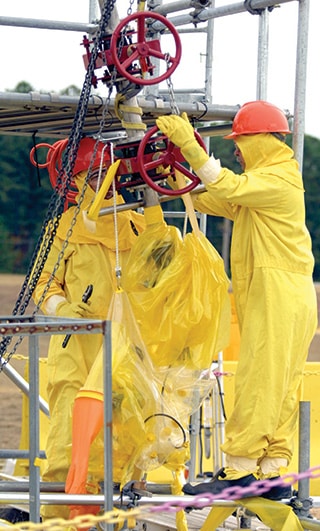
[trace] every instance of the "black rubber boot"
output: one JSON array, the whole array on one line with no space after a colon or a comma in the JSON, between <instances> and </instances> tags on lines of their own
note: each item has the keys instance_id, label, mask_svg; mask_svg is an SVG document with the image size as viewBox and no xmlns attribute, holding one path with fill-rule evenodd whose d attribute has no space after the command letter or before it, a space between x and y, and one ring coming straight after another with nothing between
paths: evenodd
<instances>
[{"instance_id":1,"label":"black rubber boot","mask_svg":"<svg viewBox=\"0 0 320 531\"><path fill-rule=\"evenodd\" d=\"M292 487L289 485L277 485L261 495L261 497L276 501L278 501L284 499L289 499L293 496ZM280 478L280 476L268 479L268 481L271 481L276 480Z\"/></svg>"},{"instance_id":2,"label":"black rubber boot","mask_svg":"<svg viewBox=\"0 0 320 531\"><path fill-rule=\"evenodd\" d=\"M252 473L248 475L234 480L230 480L224 479L226 476L222 467L217 473L212 480L208 482L200 483L194 486L189 483L183 486L182 490L185 494L194 495L202 494L203 493L218 494L227 488L234 487L247 487L253 483L258 481ZM253 494L246 494L242 496L240 494L238 499L255 496Z\"/></svg>"}]
</instances>

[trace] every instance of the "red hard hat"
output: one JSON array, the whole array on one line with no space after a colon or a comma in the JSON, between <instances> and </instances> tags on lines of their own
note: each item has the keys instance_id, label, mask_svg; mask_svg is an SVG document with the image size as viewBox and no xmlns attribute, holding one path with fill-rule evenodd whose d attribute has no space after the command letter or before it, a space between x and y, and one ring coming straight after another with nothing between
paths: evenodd
<instances>
[{"instance_id":1,"label":"red hard hat","mask_svg":"<svg viewBox=\"0 0 320 531\"><path fill-rule=\"evenodd\" d=\"M78 192L74 190L76 186L73 178L80 172L88 170L90 164L92 169L99 167L102 155L104 162L110 162L110 150L107 148L103 151L105 144L99 141L96 145L97 140L87 137L80 140L76 159L74 164L70 189L67 193L67 200L74 201ZM40 168L47 168L51 184L55 188L57 184L57 179L62 166L63 155L68 143L68 138L62 140L56 141L53 145L45 143L40 143L33 147L30 153L30 159L32 164ZM45 163L38 163L35 159L36 150L40 148L47 148L48 150ZM95 147L96 146L96 152L94 161L91 163Z\"/></svg>"},{"instance_id":2,"label":"red hard hat","mask_svg":"<svg viewBox=\"0 0 320 531\"><path fill-rule=\"evenodd\" d=\"M41 168L47 168L49 173L53 175L59 172L62 166L63 155L68 143L68 138L58 141L53 144L42 143L38 144L31 149L30 158L32 164ZM80 140L77 155L73 169L73 176L89 168L95 147L97 141L92 138L87 137ZM110 154L108 149L103 150L105 144L99 141L97 144L95 158L91 166L92 169L100 166L102 154L105 162L110 162ZM35 159L35 151L38 149L43 147L48 149L46 161L45 163L38 163Z\"/></svg>"},{"instance_id":3,"label":"red hard hat","mask_svg":"<svg viewBox=\"0 0 320 531\"><path fill-rule=\"evenodd\" d=\"M282 133L284 134L291 133L286 116L283 111L274 105L261 100L245 103L240 109L235 116L232 127L232 133L223 137L226 139L233 139L240 135L264 133Z\"/></svg>"},{"instance_id":4,"label":"red hard hat","mask_svg":"<svg viewBox=\"0 0 320 531\"><path fill-rule=\"evenodd\" d=\"M96 140L88 137L81 139L78 150L76 159L73 170L73 177L79 173L88 169L90 165L96 143ZM104 161L109 162L110 160L110 154L108 149L103 150L105 144L99 141L97 144L97 148L95 158L92 164L91 169L96 168L100 166L101 158L103 156Z\"/></svg>"}]
</instances>

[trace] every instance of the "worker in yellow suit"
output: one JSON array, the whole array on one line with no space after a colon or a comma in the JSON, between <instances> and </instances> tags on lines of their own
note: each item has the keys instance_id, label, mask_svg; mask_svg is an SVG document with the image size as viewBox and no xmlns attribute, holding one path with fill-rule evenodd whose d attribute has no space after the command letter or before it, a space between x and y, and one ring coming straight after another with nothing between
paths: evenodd
<instances>
[{"instance_id":1,"label":"worker in yellow suit","mask_svg":"<svg viewBox=\"0 0 320 531\"><path fill-rule=\"evenodd\" d=\"M285 113L265 100L245 103L237 113L233 122L232 133L225 138L234 140L235 154L244 172L238 175L224 166L213 156L209 157L195 140L194 131L186 116L164 116L157 119L158 128L177 146L205 186L206 191L196 197L194 204L197 210L216 216L222 216L233 221L231 252L232 283L241 336L238 367L236 372L234 409L226 424L225 441L222 445L226 465L208 482L184 485L184 492L192 495L207 492L218 495L224 488L236 486L244 487L262 479L278 478L285 472L293 454L293 441L297 423L303 371L309 346L316 329L317 319L317 303L312 277L314 264L310 236L305 224L305 210L303 181L293 151L285 142L285 137L290 132ZM291 497L291 487L284 484L272 487L264 496L274 500Z\"/></svg>"},{"instance_id":2,"label":"worker in yellow suit","mask_svg":"<svg viewBox=\"0 0 320 531\"><path fill-rule=\"evenodd\" d=\"M50 316L77 318L106 319L109 305L117 286L115 270L116 266L116 246L113 215L98 217L93 231L89 230L83 215L94 199L101 158L103 158L104 174L110 163L110 156L104 148L104 144L99 142L79 213L74 219L77 206L73 206L63 213L48 257L34 293L35 302L38 303L54 270L53 279L41 305L42 312ZM64 337L59 334L51 337L48 355L48 399L50 415L50 424L46 448L47 464L42 480L50 482L65 482L71 461L72 419L74 400L79 390L84 384L102 344L102 337L99 333L89 335L72 335L65 349L62 345ZM128 210L117 214L117 248L119 252L120 267L124 266L138 234L144 230L144 218L141 214ZM95 141L89 137L81 140L73 172L73 179L79 191L84 188ZM41 508L42 517L46 519L56 517L69 518L69 507L48 505ZM93 292L88 302L82 302L82 296L89 284L93 284ZM113 205L112 193L108 192L101 206L104 208ZM61 255L66 236L72 226L72 231L68 235L68 243ZM122 197L117 195L117 203L124 203Z\"/></svg>"}]
</instances>

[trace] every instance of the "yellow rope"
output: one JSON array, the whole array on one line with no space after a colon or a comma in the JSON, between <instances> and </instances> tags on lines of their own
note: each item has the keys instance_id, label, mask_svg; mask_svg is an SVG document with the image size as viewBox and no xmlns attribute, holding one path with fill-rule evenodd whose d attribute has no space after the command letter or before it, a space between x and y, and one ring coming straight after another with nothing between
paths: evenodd
<instances>
[{"instance_id":1,"label":"yellow rope","mask_svg":"<svg viewBox=\"0 0 320 531\"><path fill-rule=\"evenodd\" d=\"M141 508L133 508L135 509L125 510L114 509L101 515L95 516L90 514L78 516L73 519L65 520L62 518L49 519L41 523L27 522L20 522L10 525L10 527L24 531L46 530L55 531L66 529L72 530L93 527L100 522L119 524L123 524L127 520L145 514ZM6 525L1 525L1 520L0 519L0 530L8 530L8 524L6 521Z\"/></svg>"}]
</instances>

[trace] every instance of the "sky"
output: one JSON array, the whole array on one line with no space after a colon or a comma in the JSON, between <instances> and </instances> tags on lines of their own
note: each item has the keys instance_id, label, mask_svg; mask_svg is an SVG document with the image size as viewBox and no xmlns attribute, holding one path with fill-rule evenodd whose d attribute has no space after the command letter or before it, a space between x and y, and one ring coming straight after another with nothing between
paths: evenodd
<instances>
[{"instance_id":1,"label":"sky","mask_svg":"<svg viewBox=\"0 0 320 531\"><path fill-rule=\"evenodd\" d=\"M77 32L0 26L2 49L0 56L0 92L13 89L21 81L27 81L35 90L48 92L59 91L70 85L75 85L81 88L85 77L83 58L82 33ZM214 24L214 49L212 69L212 103L222 105L238 105L256 99L256 82L259 17L248 13L216 18ZM270 37L267 100L282 108L292 112L294 108L294 96L298 1L294 0L274 8L269 17ZM308 55L306 97L305 132L320 139L320 78L319 74L320 34L318 23L320 19L320 0L310 0L310 11L308 41ZM15 2L2 2L0 16L79 22L87 23L89 19L89 0L56 0L52 2L41 0L15 0ZM171 77L174 89L204 89L206 40L205 34L181 34L182 52L181 62ZM130 3L119 0L117 4L121 18L126 16ZM215 7L236 3L228 0L215 0ZM103 96L107 96L106 89L102 84L98 91ZM169 14L169 19L178 14Z\"/></svg>"}]
</instances>

